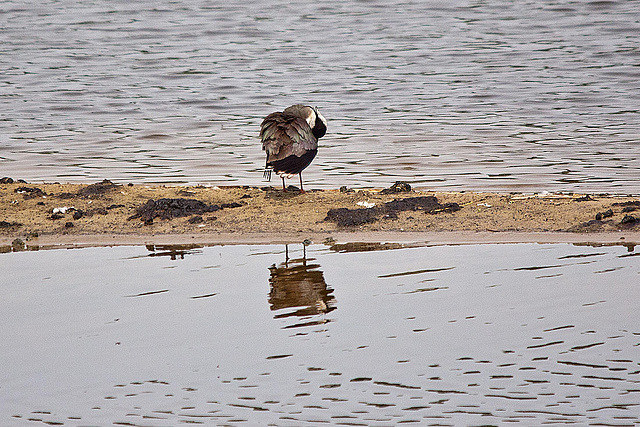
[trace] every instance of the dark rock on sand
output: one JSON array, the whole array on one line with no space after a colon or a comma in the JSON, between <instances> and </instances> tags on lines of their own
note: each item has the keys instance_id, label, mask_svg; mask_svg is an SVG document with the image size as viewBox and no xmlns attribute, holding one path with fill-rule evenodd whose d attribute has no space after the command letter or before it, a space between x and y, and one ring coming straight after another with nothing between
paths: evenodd
<instances>
[{"instance_id":1,"label":"dark rock on sand","mask_svg":"<svg viewBox=\"0 0 640 427\"><path fill-rule=\"evenodd\" d=\"M74 220L77 220L83 217L84 215L84 211L79 209L74 212L73 217Z\"/></svg>"},{"instance_id":2,"label":"dark rock on sand","mask_svg":"<svg viewBox=\"0 0 640 427\"><path fill-rule=\"evenodd\" d=\"M0 178L0 184L10 184L14 183L14 180L12 178L8 177L4 177Z\"/></svg>"},{"instance_id":3,"label":"dark rock on sand","mask_svg":"<svg viewBox=\"0 0 640 427\"><path fill-rule=\"evenodd\" d=\"M596 214L595 219L599 221L603 219L604 218L608 218L614 215L612 209L607 209L609 210Z\"/></svg>"},{"instance_id":4,"label":"dark rock on sand","mask_svg":"<svg viewBox=\"0 0 640 427\"><path fill-rule=\"evenodd\" d=\"M576 202L594 201L596 199L594 199L589 195L584 195L584 196L574 199L572 199Z\"/></svg>"},{"instance_id":5,"label":"dark rock on sand","mask_svg":"<svg viewBox=\"0 0 640 427\"><path fill-rule=\"evenodd\" d=\"M401 181L397 181L390 187L381 191L381 194L392 194L406 192L411 192L411 186L407 182Z\"/></svg>"},{"instance_id":6,"label":"dark rock on sand","mask_svg":"<svg viewBox=\"0 0 640 427\"><path fill-rule=\"evenodd\" d=\"M233 208L243 206L238 203L225 203L221 205L217 205L207 204L199 200L194 199L176 198L164 198L157 200L149 199L145 204L136 209L136 213L129 218L129 220L139 218L146 224L151 224L155 218L166 219L196 215L202 215L203 213L214 212L226 208Z\"/></svg>"},{"instance_id":7,"label":"dark rock on sand","mask_svg":"<svg viewBox=\"0 0 640 427\"><path fill-rule=\"evenodd\" d=\"M338 208L336 209L330 209L327 214L325 221L330 221L335 222L338 226L345 227L356 226L374 222L378 220L378 210L374 208L353 209L343 208Z\"/></svg>"},{"instance_id":8,"label":"dark rock on sand","mask_svg":"<svg viewBox=\"0 0 640 427\"><path fill-rule=\"evenodd\" d=\"M402 199L397 199L387 202L383 205L386 211L411 211L422 210L429 211L441 207L441 206L436 197L432 196L422 196L418 197L410 197Z\"/></svg>"},{"instance_id":9,"label":"dark rock on sand","mask_svg":"<svg viewBox=\"0 0 640 427\"><path fill-rule=\"evenodd\" d=\"M23 195L25 199L29 199L39 197L43 197L47 195L44 191L37 187L31 187L21 186L23 187L19 187L14 190L15 193L23 194Z\"/></svg>"},{"instance_id":10,"label":"dark rock on sand","mask_svg":"<svg viewBox=\"0 0 640 427\"><path fill-rule=\"evenodd\" d=\"M443 212L454 212L460 210L460 206L456 203L441 204L435 196L420 196L394 200L386 203L379 207L355 209L342 208L329 210L324 221L331 221L342 227L356 226L375 222L381 217L389 219L394 219L398 218L398 213L405 211L422 211L433 214Z\"/></svg>"},{"instance_id":11,"label":"dark rock on sand","mask_svg":"<svg viewBox=\"0 0 640 427\"><path fill-rule=\"evenodd\" d=\"M634 224L639 221L638 220L638 219L631 215L625 215L621 221L621 224Z\"/></svg>"},{"instance_id":12,"label":"dark rock on sand","mask_svg":"<svg viewBox=\"0 0 640 427\"><path fill-rule=\"evenodd\" d=\"M106 179L101 182L89 185L85 187L80 189L77 194L78 196L85 197L100 196L110 191L120 187L120 185L115 184Z\"/></svg>"}]
</instances>

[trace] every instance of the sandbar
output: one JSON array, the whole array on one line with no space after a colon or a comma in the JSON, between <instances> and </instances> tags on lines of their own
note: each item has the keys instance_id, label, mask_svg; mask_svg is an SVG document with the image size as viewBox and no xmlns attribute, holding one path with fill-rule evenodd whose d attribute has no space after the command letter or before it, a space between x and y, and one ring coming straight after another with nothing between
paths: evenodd
<instances>
[{"instance_id":1,"label":"sandbar","mask_svg":"<svg viewBox=\"0 0 640 427\"><path fill-rule=\"evenodd\" d=\"M556 243L631 244L640 243L640 198L626 195L603 194L543 193L436 192L395 184L385 189L361 189L309 190L302 194L294 188L284 191L276 187L228 186L189 186L122 184L109 181L81 184L10 182L5 179L0 185L0 246L24 243L24 247L61 247L154 244L256 244L308 242L399 242L429 244L499 243Z\"/></svg>"}]
</instances>

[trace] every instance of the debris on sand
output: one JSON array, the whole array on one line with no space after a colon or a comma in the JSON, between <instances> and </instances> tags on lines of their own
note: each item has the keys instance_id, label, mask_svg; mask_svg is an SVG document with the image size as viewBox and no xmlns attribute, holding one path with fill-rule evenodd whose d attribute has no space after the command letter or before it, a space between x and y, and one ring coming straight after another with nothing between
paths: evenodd
<instances>
[{"instance_id":1,"label":"debris on sand","mask_svg":"<svg viewBox=\"0 0 640 427\"><path fill-rule=\"evenodd\" d=\"M14 192L19 194L23 194L23 195L25 199L29 199L39 197L46 197L46 193L41 189L37 187L29 187L23 186L15 189Z\"/></svg>"},{"instance_id":2,"label":"debris on sand","mask_svg":"<svg viewBox=\"0 0 640 427\"><path fill-rule=\"evenodd\" d=\"M65 214L68 212L77 210L73 207L64 206L62 207L57 207L52 209L52 213L55 214Z\"/></svg>"},{"instance_id":3,"label":"debris on sand","mask_svg":"<svg viewBox=\"0 0 640 427\"><path fill-rule=\"evenodd\" d=\"M325 221L331 221L342 227L356 226L374 222L383 217L393 219L398 218L398 213L404 211L423 211L426 213L433 214L443 212L454 212L460 210L460 206L456 203L441 204L435 196L420 196L418 197L410 197L402 199L395 199L378 207L373 207L358 209L350 209L346 208L330 209L327 214Z\"/></svg>"},{"instance_id":4,"label":"debris on sand","mask_svg":"<svg viewBox=\"0 0 640 427\"><path fill-rule=\"evenodd\" d=\"M412 188L411 187L407 182L401 181L396 181L392 186L386 189L384 189L379 193L384 194L392 194L406 192L411 192Z\"/></svg>"},{"instance_id":5,"label":"debris on sand","mask_svg":"<svg viewBox=\"0 0 640 427\"><path fill-rule=\"evenodd\" d=\"M610 205L614 207L623 207L620 211L615 211L610 208L605 211L599 212L595 215L595 219L590 220L568 228L566 231L577 232L597 232L617 230L635 230L640 224L640 220L629 213L637 210L640 206L640 201L631 200L633 201L617 202ZM619 217L615 218L616 214L623 214L622 218Z\"/></svg>"},{"instance_id":6,"label":"debris on sand","mask_svg":"<svg viewBox=\"0 0 640 427\"><path fill-rule=\"evenodd\" d=\"M110 191L121 186L116 184L107 179L106 179L101 182L93 184L88 185L85 187L78 190L77 195L83 197L101 196Z\"/></svg>"},{"instance_id":7,"label":"debris on sand","mask_svg":"<svg viewBox=\"0 0 640 427\"><path fill-rule=\"evenodd\" d=\"M158 200L149 199L145 204L137 208L135 214L128 218L129 220L139 218L147 225L152 224L155 218L168 219L197 215L202 215L203 213L214 212L226 208L233 208L243 206L238 203L225 203L220 205L214 204L207 204L199 200L194 199L176 198L163 198Z\"/></svg>"}]
</instances>

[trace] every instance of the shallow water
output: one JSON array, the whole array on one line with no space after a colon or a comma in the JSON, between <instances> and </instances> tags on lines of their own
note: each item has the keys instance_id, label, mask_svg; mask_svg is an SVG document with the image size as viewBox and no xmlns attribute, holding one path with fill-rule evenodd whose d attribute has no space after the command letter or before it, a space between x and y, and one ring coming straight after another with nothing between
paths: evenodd
<instances>
[{"instance_id":1,"label":"shallow water","mask_svg":"<svg viewBox=\"0 0 640 427\"><path fill-rule=\"evenodd\" d=\"M327 1L279 2L275 0L211 2L207 0L111 2L58 0L28 2L7 0L0 5L0 49L3 65L0 70L0 175L34 180L82 182L106 178L117 181L261 185L264 159L257 136L261 117L296 102L317 104L329 121L329 133L321 141L319 156L304 174L311 187L385 186L400 179L434 189L582 191L640 193L638 145L640 122L640 25L637 1L572 1L514 2L506 0L434 2Z\"/></svg>"},{"instance_id":2,"label":"shallow water","mask_svg":"<svg viewBox=\"0 0 640 427\"><path fill-rule=\"evenodd\" d=\"M36 251L0 254L3 281L0 308L3 344L0 348L0 424L11 425L29 420L52 425L174 425L184 423L228 425L422 425L519 424L640 425L640 381L639 258L638 248L577 246L562 244L500 245L443 246L359 252L357 247L342 246L333 250L325 246L285 246L126 247Z\"/></svg>"}]
</instances>

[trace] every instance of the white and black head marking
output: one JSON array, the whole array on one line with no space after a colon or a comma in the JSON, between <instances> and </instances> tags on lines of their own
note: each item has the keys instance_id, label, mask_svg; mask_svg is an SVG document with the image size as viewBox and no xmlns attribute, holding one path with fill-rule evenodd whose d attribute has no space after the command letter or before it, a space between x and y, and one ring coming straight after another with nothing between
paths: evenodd
<instances>
[{"instance_id":1,"label":"white and black head marking","mask_svg":"<svg viewBox=\"0 0 640 427\"><path fill-rule=\"evenodd\" d=\"M300 104L296 104L287 108L283 111L270 114L262 121L260 133L262 146L267 156L265 174L265 178L270 179L272 170L283 178L283 189L286 190L284 178L290 178L297 173L300 177L301 192L303 191L301 173L311 162L317 153L318 139L326 135L327 125L326 119L319 112L317 108Z\"/></svg>"},{"instance_id":2,"label":"white and black head marking","mask_svg":"<svg viewBox=\"0 0 640 427\"><path fill-rule=\"evenodd\" d=\"M315 119L313 122L312 133L318 139L322 137L326 134L327 127L327 123L325 118L320 114L316 107L311 107L315 115ZM309 123L310 127L312 124Z\"/></svg>"}]
</instances>

